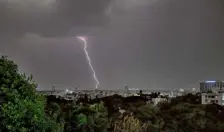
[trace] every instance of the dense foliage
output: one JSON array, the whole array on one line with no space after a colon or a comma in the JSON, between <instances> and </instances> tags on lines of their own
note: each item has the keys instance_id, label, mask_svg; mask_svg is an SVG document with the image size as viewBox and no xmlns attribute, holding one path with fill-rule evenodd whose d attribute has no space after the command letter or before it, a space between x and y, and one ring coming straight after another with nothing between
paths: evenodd
<instances>
[{"instance_id":1,"label":"dense foliage","mask_svg":"<svg viewBox=\"0 0 224 132\"><path fill-rule=\"evenodd\" d=\"M130 97L124 98L120 96L116 95L88 101L80 101L76 103L62 99L57 98L54 96L49 96L45 97L37 93L36 92L36 85L32 80L32 76L28 77L19 73L17 65L12 61L7 59L7 57L1 57L0 62L0 132L64 132L76 132L74 131L83 132L152 132L224 132L224 107L215 104L207 105L200 105L200 94L189 94L172 99L171 102L164 102L160 103L156 106L146 102L146 100L143 96L137 97ZM118 112L123 109L124 113ZM157 95L154 93L153 97Z\"/></svg>"},{"instance_id":2,"label":"dense foliage","mask_svg":"<svg viewBox=\"0 0 224 132\"><path fill-rule=\"evenodd\" d=\"M13 63L13 61L8 60L7 57L1 57L0 62L0 91L1 95L0 112L0 131L20 132L51 131L61 131L63 127L52 120L45 115L45 98L42 96L36 93L36 84L32 80L32 76L27 77L23 74L19 74L17 65Z\"/></svg>"}]
</instances>

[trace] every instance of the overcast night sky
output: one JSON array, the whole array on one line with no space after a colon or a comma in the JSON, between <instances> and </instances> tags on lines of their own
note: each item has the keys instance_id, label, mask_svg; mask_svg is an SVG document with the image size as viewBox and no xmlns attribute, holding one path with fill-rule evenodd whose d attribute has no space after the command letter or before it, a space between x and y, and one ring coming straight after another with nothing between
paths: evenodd
<instances>
[{"instance_id":1,"label":"overcast night sky","mask_svg":"<svg viewBox=\"0 0 224 132\"><path fill-rule=\"evenodd\" d=\"M74 87L79 84L82 89L89 89L95 86L91 71L86 60L83 50L83 43L77 40L76 35L84 35L88 37L88 49L102 89L108 89L123 88L125 83L130 87L154 89L163 88L189 88L196 87L199 80L208 80L224 79L224 0L0 0L0 52L16 62L20 67L21 71L28 73L32 73L36 82L44 89L49 89L53 83L58 88Z\"/></svg>"}]
</instances>

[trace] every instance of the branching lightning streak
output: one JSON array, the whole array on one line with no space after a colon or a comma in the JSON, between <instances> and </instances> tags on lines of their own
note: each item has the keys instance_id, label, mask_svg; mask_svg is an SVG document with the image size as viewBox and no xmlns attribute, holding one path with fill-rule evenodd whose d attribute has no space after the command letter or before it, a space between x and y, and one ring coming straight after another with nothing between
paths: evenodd
<instances>
[{"instance_id":1,"label":"branching lightning streak","mask_svg":"<svg viewBox=\"0 0 224 132\"><path fill-rule=\"evenodd\" d=\"M78 38L84 42L84 49L86 56L86 57L88 61L89 67L90 67L93 73L93 77L96 82L96 84L95 88L97 89L99 85L99 81L97 77L96 78L96 73L91 63L91 60L87 50L87 42L85 38L83 37L76 37Z\"/></svg>"}]
</instances>

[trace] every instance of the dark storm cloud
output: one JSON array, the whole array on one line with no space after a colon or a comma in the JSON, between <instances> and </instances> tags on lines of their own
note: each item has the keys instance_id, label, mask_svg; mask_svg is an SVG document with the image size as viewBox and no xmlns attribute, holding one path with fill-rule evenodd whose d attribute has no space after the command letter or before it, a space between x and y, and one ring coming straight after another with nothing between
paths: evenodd
<instances>
[{"instance_id":1,"label":"dark storm cloud","mask_svg":"<svg viewBox=\"0 0 224 132\"><path fill-rule=\"evenodd\" d=\"M76 27L85 27L85 29L90 28L101 27L105 27L110 20L106 14L106 10L110 4L112 0L44 0L37 0L39 1L31 0L27 2L24 0L19 0L15 1L11 0L4 0L0 2L0 16L1 20L0 29L0 36L8 36L6 35L14 36L22 36L26 33L35 33L44 36L65 36L70 29ZM75 33L84 32L81 30L79 30Z\"/></svg>"},{"instance_id":2,"label":"dark storm cloud","mask_svg":"<svg viewBox=\"0 0 224 132\"><path fill-rule=\"evenodd\" d=\"M0 26L0 32L9 37L0 38L0 52L5 53L16 61L24 72L33 74L36 80L42 87L46 89L50 88L52 84L63 85L59 88L65 88L68 86L74 87L78 84L83 88L93 88L95 85L83 51L83 44L78 41L74 35L79 34L88 34L88 51L100 82L100 87L104 89L123 88L124 83L131 87L135 87L152 89L163 88L186 88L197 87L199 80L217 79L224 80L224 74L223 70L224 64L223 60L224 52L224 13L223 0L111 0L111 2L103 0L104 4L97 0L80 0L78 5L75 0L63 0L59 1L55 0L26 0L30 3L21 3L22 0L10 0L18 3L10 3L11 7L1 4L0 11L1 17ZM26 32L26 36L15 39L9 36L21 35ZM67 31L72 35L67 37ZM54 1L56 1L56 5L53 5ZM83 3L88 1L88 5ZM43 37L43 35L52 37Z\"/></svg>"}]
</instances>

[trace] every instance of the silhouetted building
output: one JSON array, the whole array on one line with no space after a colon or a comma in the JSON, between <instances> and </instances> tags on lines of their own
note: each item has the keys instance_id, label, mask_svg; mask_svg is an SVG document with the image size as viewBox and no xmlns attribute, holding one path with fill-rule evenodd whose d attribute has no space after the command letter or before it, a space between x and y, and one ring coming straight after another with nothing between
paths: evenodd
<instances>
[{"instance_id":1,"label":"silhouetted building","mask_svg":"<svg viewBox=\"0 0 224 132\"><path fill-rule=\"evenodd\" d=\"M129 89L127 85L124 86L124 87L127 92L128 90Z\"/></svg>"}]
</instances>

